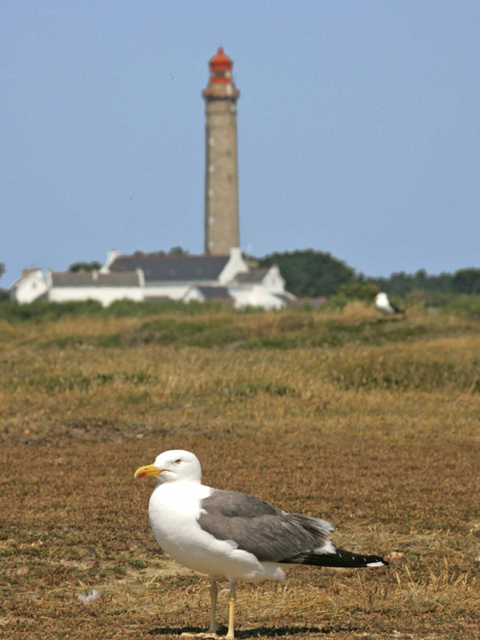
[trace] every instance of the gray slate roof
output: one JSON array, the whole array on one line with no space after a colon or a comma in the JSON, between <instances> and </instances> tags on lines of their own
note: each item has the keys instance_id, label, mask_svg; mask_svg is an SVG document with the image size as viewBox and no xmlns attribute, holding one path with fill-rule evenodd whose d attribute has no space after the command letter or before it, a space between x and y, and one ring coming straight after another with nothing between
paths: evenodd
<instances>
[{"instance_id":1,"label":"gray slate roof","mask_svg":"<svg viewBox=\"0 0 480 640\"><path fill-rule=\"evenodd\" d=\"M124 273L106 274L98 273L98 278L94 278L94 273L62 272L52 272L52 283L53 287L136 287L140 286L139 273Z\"/></svg>"},{"instance_id":2,"label":"gray slate roof","mask_svg":"<svg viewBox=\"0 0 480 640\"><path fill-rule=\"evenodd\" d=\"M229 260L229 256L135 256L119 256L110 267L111 272L127 272L134 271L139 268L143 270L146 283L159 282L190 282L217 281L226 264Z\"/></svg>"},{"instance_id":3,"label":"gray slate roof","mask_svg":"<svg viewBox=\"0 0 480 640\"><path fill-rule=\"evenodd\" d=\"M268 269L259 269L244 273L239 273L235 276L234 281L239 284L260 284L268 273Z\"/></svg>"},{"instance_id":4,"label":"gray slate roof","mask_svg":"<svg viewBox=\"0 0 480 640\"><path fill-rule=\"evenodd\" d=\"M211 299L209 300L218 299L231 300L233 299L230 294L227 288L219 286L218 287L208 286L201 286L197 285L196 288L204 297L206 299Z\"/></svg>"}]
</instances>

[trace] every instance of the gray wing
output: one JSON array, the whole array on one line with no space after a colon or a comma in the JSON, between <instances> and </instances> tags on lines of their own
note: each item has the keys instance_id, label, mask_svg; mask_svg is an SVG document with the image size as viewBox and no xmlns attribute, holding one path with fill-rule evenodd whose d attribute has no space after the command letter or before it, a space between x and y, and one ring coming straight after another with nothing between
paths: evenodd
<instances>
[{"instance_id":1,"label":"gray wing","mask_svg":"<svg viewBox=\"0 0 480 640\"><path fill-rule=\"evenodd\" d=\"M334 528L327 522L299 514L283 512L268 503L241 493L218 490L214 490L211 496L201 501L202 512L198 520L200 527L218 539L233 541L239 549L250 552L263 562L279 562L298 555L315 551L320 554L323 548L329 547L329 534Z\"/></svg>"}]
</instances>

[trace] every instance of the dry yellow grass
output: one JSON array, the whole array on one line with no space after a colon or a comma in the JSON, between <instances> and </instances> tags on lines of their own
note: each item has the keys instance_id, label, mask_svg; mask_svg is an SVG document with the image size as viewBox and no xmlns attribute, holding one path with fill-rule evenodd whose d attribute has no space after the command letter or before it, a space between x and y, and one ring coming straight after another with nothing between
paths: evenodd
<instances>
[{"instance_id":1,"label":"dry yellow grass","mask_svg":"<svg viewBox=\"0 0 480 640\"><path fill-rule=\"evenodd\" d=\"M390 556L391 567L377 571L291 570L286 584L242 585L239 590L238 620L239 637L378 638L478 638L480 519L478 503L480 433L479 322L448 316L432 316L414 309L403 322L384 320L363 305L351 305L341 313L217 314L201 319L174 315L164 319L71 318L49 323L0 324L0 440L2 465L0 550L2 556L0 638L112 638L175 637L182 630L207 626L209 597L206 578L181 569L159 553L149 528L146 510L151 485L133 482L133 471L166 448L179 447L195 451L204 463L204 481L213 485L254 494L287 509L324 517L335 524L334 543L355 550ZM77 597L95 587L101 598L85 606ZM227 621L225 596L219 606L219 621Z\"/></svg>"}]
</instances>

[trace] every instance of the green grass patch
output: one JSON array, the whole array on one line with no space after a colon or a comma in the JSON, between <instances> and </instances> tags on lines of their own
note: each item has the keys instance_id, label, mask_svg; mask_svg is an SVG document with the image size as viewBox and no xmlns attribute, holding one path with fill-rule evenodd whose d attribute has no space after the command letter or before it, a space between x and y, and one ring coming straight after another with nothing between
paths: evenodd
<instances>
[{"instance_id":1,"label":"green grass patch","mask_svg":"<svg viewBox=\"0 0 480 640\"><path fill-rule=\"evenodd\" d=\"M408 358L404 360L397 357L387 357L376 360L368 359L362 362L357 359L339 361L329 368L329 379L345 390L352 389L387 389L434 391L446 389L467 390L473 393L480 393L480 367L475 364L466 364L444 361L423 361L418 359Z\"/></svg>"},{"instance_id":2,"label":"green grass patch","mask_svg":"<svg viewBox=\"0 0 480 640\"><path fill-rule=\"evenodd\" d=\"M248 317L227 313L213 313L205 317L187 318L168 316L145 320L136 326L98 336L81 335L76 328L72 335L50 338L42 343L44 347L54 346L60 349L93 347L126 349L146 345L210 348L268 349L283 350L316 347L339 347L350 344L361 345L381 345L389 343L406 342L452 335L477 333L480 327L474 317L453 322L442 321L443 315L428 314L424 311L421 320L398 319L380 318L352 320L341 315L333 317L318 311L312 312L297 310L278 314ZM42 338L37 336L34 341L42 342Z\"/></svg>"},{"instance_id":3,"label":"green grass patch","mask_svg":"<svg viewBox=\"0 0 480 640\"><path fill-rule=\"evenodd\" d=\"M206 348L226 346L247 339L249 335L249 330L233 323L230 318L221 318L211 317L207 320L186 321L175 318L163 318L143 323L140 327L96 339L97 344L102 347L134 347L142 344L153 345L163 345L190 346Z\"/></svg>"},{"instance_id":4,"label":"green grass patch","mask_svg":"<svg viewBox=\"0 0 480 640\"><path fill-rule=\"evenodd\" d=\"M23 322L46 322L60 318L81 315L104 317L143 317L155 315L176 314L188 316L204 315L221 312L234 312L220 303L209 301L202 303L194 301L188 303L172 300L167 300L159 302L136 302L128 300L121 300L113 302L110 306L105 308L96 300L57 302L38 301L28 304L20 304L15 301L8 300L0 302L0 320L4 320L15 324Z\"/></svg>"}]
</instances>

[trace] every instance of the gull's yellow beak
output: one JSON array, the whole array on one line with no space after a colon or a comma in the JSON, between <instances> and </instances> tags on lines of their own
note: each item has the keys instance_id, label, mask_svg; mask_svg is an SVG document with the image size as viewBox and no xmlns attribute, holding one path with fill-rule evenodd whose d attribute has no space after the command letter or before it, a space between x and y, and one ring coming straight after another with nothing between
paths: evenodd
<instances>
[{"instance_id":1,"label":"gull's yellow beak","mask_svg":"<svg viewBox=\"0 0 480 640\"><path fill-rule=\"evenodd\" d=\"M145 466L139 467L134 474L134 478L143 478L147 476L158 476L164 469L157 469L153 464Z\"/></svg>"}]
</instances>

